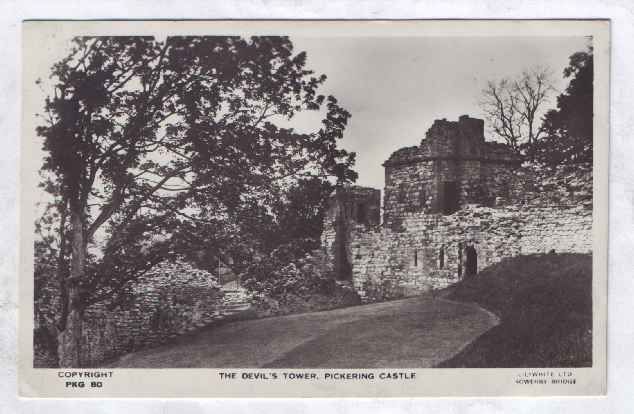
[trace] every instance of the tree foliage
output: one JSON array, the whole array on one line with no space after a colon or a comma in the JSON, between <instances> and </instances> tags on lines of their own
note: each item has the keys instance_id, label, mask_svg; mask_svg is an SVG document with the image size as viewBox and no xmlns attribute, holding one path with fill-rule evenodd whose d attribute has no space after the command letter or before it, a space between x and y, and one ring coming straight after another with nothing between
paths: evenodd
<instances>
[{"instance_id":1,"label":"tree foliage","mask_svg":"<svg viewBox=\"0 0 634 414\"><path fill-rule=\"evenodd\" d=\"M564 69L563 76L571 79L565 91L557 97L557 108L547 112L543 119L544 136L531 149L536 160L548 165L587 163L592 163L593 155L593 60L592 49L584 52L578 52L569 57L569 65Z\"/></svg>"},{"instance_id":2,"label":"tree foliage","mask_svg":"<svg viewBox=\"0 0 634 414\"><path fill-rule=\"evenodd\" d=\"M47 256L55 259L57 275L68 305L58 327L63 331L69 312L82 310L94 301L116 301L137 278L163 259L201 247L230 256L239 264L265 244L262 228L281 219L275 214L288 189L302 180L349 182L357 177L351 169L355 155L337 147L350 114L333 97L317 94L326 77L306 69L306 53L294 53L292 42L286 37L170 37L163 41L148 37L93 37L75 39L71 53L52 68L53 94L45 100L44 124L38 128L46 155L42 171L44 187L55 199L38 225L42 232L49 234ZM295 131L289 122L296 113L307 110L324 112L321 128L309 133Z\"/></svg>"}]
</instances>

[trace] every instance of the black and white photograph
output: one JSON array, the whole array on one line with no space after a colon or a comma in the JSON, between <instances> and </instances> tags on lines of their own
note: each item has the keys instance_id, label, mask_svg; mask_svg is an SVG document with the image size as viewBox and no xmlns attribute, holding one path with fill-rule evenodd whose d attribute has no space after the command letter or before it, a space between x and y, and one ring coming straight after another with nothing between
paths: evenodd
<instances>
[{"instance_id":1,"label":"black and white photograph","mask_svg":"<svg viewBox=\"0 0 634 414\"><path fill-rule=\"evenodd\" d=\"M513 368L508 383L559 387L545 393L574 393L576 369L599 367L605 358L604 327L605 275L599 277L607 242L595 223L605 200L597 198L596 146L607 146L607 138L597 126L595 62L597 47L593 31L556 34L520 31L507 35L386 35L386 31L346 34L275 30L240 34L141 32L90 33L59 22L45 29L50 33L34 64L24 67L25 100L23 137L30 176L29 201L31 267L22 270L32 305L30 369L60 372L116 372L121 369L214 369L231 379L231 369L272 380L356 381L415 380L416 369L450 376L461 368ZM31 34L45 22L25 22Z\"/></svg>"}]
</instances>

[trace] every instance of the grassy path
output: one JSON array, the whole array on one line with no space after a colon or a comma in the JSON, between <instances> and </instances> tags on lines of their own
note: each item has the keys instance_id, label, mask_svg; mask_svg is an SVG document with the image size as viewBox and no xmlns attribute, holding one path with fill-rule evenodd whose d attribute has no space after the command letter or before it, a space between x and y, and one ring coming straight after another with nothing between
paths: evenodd
<instances>
[{"instance_id":1,"label":"grassy path","mask_svg":"<svg viewBox=\"0 0 634 414\"><path fill-rule=\"evenodd\" d=\"M497 318L476 305L455 302L426 295L396 301L352 307L328 311L233 322L203 330L171 344L126 355L109 366L124 368L218 368L227 367L240 368L271 367L300 368L418 368L430 367L455 355L476 338L498 323Z\"/></svg>"}]
</instances>

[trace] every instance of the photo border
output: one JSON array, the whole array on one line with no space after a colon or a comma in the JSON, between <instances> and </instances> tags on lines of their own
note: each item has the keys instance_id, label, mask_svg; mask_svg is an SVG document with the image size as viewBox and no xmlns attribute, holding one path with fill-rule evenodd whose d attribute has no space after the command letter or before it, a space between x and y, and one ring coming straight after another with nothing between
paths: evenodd
<instances>
[{"instance_id":1,"label":"photo border","mask_svg":"<svg viewBox=\"0 0 634 414\"><path fill-rule=\"evenodd\" d=\"M363 21L297 20L131 21L25 21L23 28L23 99L20 183L19 302L18 363L20 395L28 397L149 397L172 398L207 397L433 397L606 395L608 191L610 21L598 20L397 20ZM360 382L220 381L218 372L280 372L287 371L318 372L335 371L318 369L285 370L279 369L55 369L33 368L33 248L34 196L40 159L28 156L35 153L36 143L28 138L32 133L31 115L23 109L30 107L34 79L24 75L37 56L27 52L50 32L83 35L141 35L145 34L178 35L280 35L316 37L367 36L447 37L454 36L592 36L595 62L594 97L593 242L593 368L543 368L556 373L573 370L577 383L573 388L560 385L519 385L514 382L522 368L435 368L403 370L368 370L374 372L415 371L416 381L364 381ZM112 378L105 379L102 389L67 389L59 372L113 371ZM342 370L336 372L362 372L366 370Z\"/></svg>"}]
</instances>

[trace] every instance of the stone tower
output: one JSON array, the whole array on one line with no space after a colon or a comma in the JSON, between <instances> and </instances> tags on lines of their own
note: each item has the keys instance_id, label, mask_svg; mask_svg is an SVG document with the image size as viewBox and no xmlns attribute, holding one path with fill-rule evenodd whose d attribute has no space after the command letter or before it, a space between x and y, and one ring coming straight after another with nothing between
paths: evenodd
<instances>
[{"instance_id":1,"label":"stone tower","mask_svg":"<svg viewBox=\"0 0 634 414\"><path fill-rule=\"evenodd\" d=\"M436 120L428 131L419 146L402 148L393 153L383 165L385 169L385 199L384 206L385 222L389 225L394 218L401 217L407 213L417 212L451 214L467 204L494 205L496 198L508 197L510 176L513 170L519 166L520 162L516 155L504 144L484 141L484 121L464 115L458 121Z\"/></svg>"},{"instance_id":2,"label":"stone tower","mask_svg":"<svg viewBox=\"0 0 634 414\"><path fill-rule=\"evenodd\" d=\"M322 248L329 265L336 269L336 277L341 281L350 282L364 302L414 295L434 289L442 289L465 278L474 276L481 270L505 258L523 254L544 253L554 249L558 252L589 252L592 246L592 180L591 169L585 176L576 171L571 177L566 174L541 179L537 171L521 167L519 159L507 145L485 141L483 121L464 115L456 121L436 120L418 146L403 148L393 153L385 163L384 220L380 223L380 190L353 186L340 188L331 197L322 235Z\"/></svg>"}]
</instances>

